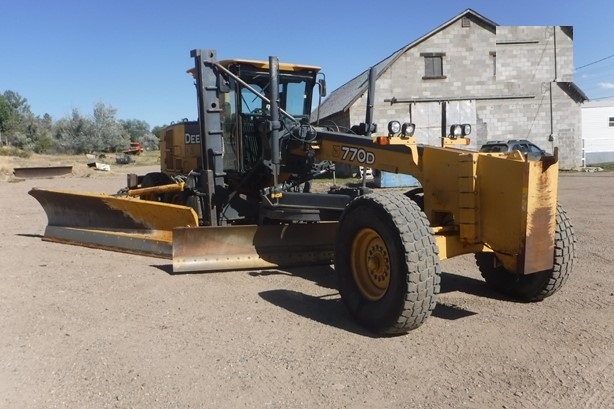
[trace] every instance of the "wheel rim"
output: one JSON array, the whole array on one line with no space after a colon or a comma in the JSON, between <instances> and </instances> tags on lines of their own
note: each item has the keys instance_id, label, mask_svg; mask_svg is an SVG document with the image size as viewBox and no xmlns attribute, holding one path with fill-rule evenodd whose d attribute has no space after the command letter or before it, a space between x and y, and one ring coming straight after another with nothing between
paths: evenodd
<instances>
[{"instance_id":1,"label":"wheel rim","mask_svg":"<svg viewBox=\"0 0 614 409\"><path fill-rule=\"evenodd\" d=\"M364 228L358 232L352 243L351 257L352 271L354 280L359 290L365 298L371 301L376 301L380 299L385 295L390 283L390 260L388 250L382 238L375 230L368 228Z\"/></svg>"}]
</instances>

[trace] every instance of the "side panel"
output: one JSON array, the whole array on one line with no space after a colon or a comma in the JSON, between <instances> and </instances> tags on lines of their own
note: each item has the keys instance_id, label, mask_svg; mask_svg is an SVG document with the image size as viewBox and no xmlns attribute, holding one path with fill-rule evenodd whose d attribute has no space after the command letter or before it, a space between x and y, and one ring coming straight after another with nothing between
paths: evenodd
<instances>
[{"instance_id":1,"label":"side panel","mask_svg":"<svg viewBox=\"0 0 614 409\"><path fill-rule=\"evenodd\" d=\"M499 259L509 271L515 271L521 275L551 269L553 264L554 240L556 221L556 206L558 187L558 163L548 163L548 161L516 161L496 156L480 155L477 178L478 183L481 221L480 226L481 240L497 253Z\"/></svg>"},{"instance_id":2,"label":"side panel","mask_svg":"<svg viewBox=\"0 0 614 409\"><path fill-rule=\"evenodd\" d=\"M174 124L166 128L163 139L160 146L160 155L161 171L168 174L186 174L193 170L202 168L201 154L200 137L197 122L181 122L183 123Z\"/></svg>"},{"instance_id":3,"label":"side panel","mask_svg":"<svg viewBox=\"0 0 614 409\"><path fill-rule=\"evenodd\" d=\"M527 203L527 225L525 255L523 273L529 273L535 271L540 271L552 268L553 257L548 258L543 255L554 254L554 242L556 226L556 214L558 191L558 164L543 170L543 163L530 161L529 165Z\"/></svg>"}]
</instances>

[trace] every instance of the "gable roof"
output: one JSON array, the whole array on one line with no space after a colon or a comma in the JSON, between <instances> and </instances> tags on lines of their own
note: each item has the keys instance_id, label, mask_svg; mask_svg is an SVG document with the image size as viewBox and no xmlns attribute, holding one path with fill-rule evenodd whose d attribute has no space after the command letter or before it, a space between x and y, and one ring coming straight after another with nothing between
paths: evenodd
<instances>
[{"instance_id":1,"label":"gable roof","mask_svg":"<svg viewBox=\"0 0 614 409\"><path fill-rule=\"evenodd\" d=\"M557 85L573 100L578 103L583 103L589 100L588 96L573 82L557 82Z\"/></svg>"},{"instance_id":2,"label":"gable roof","mask_svg":"<svg viewBox=\"0 0 614 409\"><path fill-rule=\"evenodd\" d=\"M345 111L350 108L355 101L368 89L368 82L369 68L356 77L332 92L321 104L319 110L320 118L325 118L338 112ZM471 16L482 21L485 24L494 28L499 25L470 9L466 10L429 32L395 52L374 66L376 79L403 54L410 49L464 17Z\"/></svg>"}]
</instances>

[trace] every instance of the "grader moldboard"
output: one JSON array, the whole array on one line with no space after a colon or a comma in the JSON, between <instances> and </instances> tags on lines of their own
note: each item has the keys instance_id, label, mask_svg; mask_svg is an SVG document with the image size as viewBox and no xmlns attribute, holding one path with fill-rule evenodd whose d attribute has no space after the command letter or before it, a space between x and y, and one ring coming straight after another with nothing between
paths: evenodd
<instances>
[{"instance_id":1,"label":"grader moldboard","mask_svg":"<svg viewBox=\"0 0 614 409\"><path fill-rule=\"evenodd\" d=\"M310 125L313 90L325 97L325 81L318 77L320 67L280 63L274 56L267 61L217 60L216 50L192 50L195 67L189 71L196 81L199 121L176 123L167 128L161 141L161 171L140 176L129 174L127 186L116 195L34 189L29 192L41 203L49 219L43 239L172 259L174 272L233 270L334 263L340 295L353 317L367 329L380 334L400 334L420 326L433 311L440 288L440 260L472 252L484 279L497 290L522 300L541 300L559 290L571 272L574 256L574 231L566 214L557 203L558 153L535 160L524 157L519 151L508 154L485 154L467 150L463 129L454 125L442 132L442 146L423 146L413 136L414 124L391 121L388 136L372 136L377 129L373 124L374 73L369 74L366 122L345 133ZM422 187L405 192L332 186L328 193L311 193L313 179L333 171L335 162L415 176Z\"/></svg>"}]
</instances>

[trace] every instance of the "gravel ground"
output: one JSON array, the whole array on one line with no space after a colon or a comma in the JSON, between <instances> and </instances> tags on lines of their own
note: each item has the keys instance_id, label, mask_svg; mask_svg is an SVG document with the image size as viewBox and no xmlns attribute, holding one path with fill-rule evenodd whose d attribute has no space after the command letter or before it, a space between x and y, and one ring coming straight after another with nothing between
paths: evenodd
<instances>
[{"instance_id":1,"label":"gravel ground","mask_svg":"<svg viewBox=\"0 0 614 409\"><path fill-rule=\"evenodd\" d=\"M332 267L315 267L278 270L172 275L169 261L45 242L40 239L47 221L40 205L26 193L34 186L73 189L113 193L126 183L123 169L106 173L84 170L71 177L0 181L0 304L0 407L5 408L532 408L614 408L614 260L613 173L563 173L560 179L560 200L576 229L578 256L573 274L560 292L540 303L516 303L491 291L482 280L470 255L443 261L442 290L436 310L424 325L404 336L375 338L352 322L339 297Z\"/></svg>"}]
</instances>

